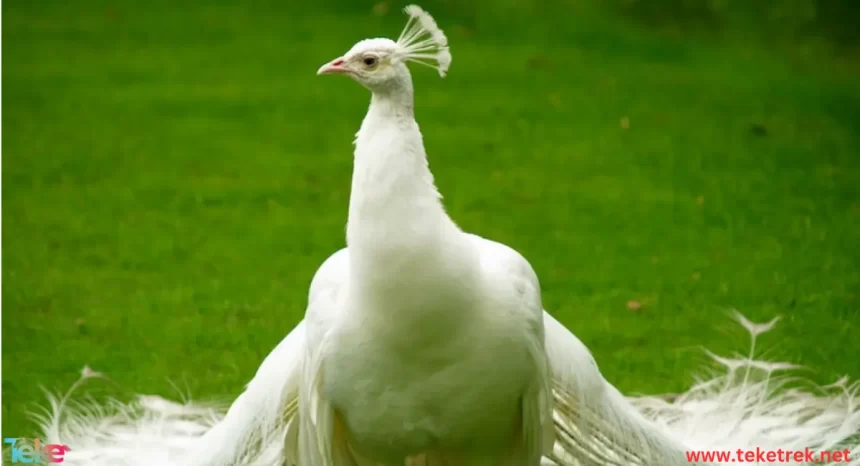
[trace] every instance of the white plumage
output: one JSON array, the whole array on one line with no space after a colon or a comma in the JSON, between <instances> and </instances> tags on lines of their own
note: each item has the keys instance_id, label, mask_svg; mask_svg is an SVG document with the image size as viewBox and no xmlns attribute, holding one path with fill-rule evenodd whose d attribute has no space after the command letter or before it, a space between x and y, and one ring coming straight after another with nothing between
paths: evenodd
<instances>
[{"instance_id":1,"label":"white plumage","mask_svg":"<svg viewBox=\"0 0 860 466\"><path fill-rule=\"evenodd\" d=\"M603 378L585 345L542 309L538 278L526 259L507 246L461 231L444 211L428 165L419 128L413 117L413 91L407 61L433 66L444 76L452 60L446 38L431 17L414 5L406 8L410 21L398 40L372 39L359 42L347 54L323 66L319 72L347 74L372 91L371 106L357 135L346 248L332 255L318 270L310 286L306 317L265 360L252 381L223 417L216 408L146 397L131 406L119 406L118 415L55 404L44 424L47 441L71 445L66 463L92 466L187 465L417 466L666 465L692 464L685 450L756 448L858 449L860 424L856 385L817 395L807 391L779 391L783 366L748 360L723 360L729 374L699 384L672 402L653 397L627 400ZM755 337L770 328L740 320Z\"/></svg>"}]
</instances>

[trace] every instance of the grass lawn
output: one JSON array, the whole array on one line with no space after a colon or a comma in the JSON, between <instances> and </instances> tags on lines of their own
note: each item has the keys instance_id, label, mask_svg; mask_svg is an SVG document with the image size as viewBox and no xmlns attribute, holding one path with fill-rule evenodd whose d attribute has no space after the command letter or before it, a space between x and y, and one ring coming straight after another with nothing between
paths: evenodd
<instances>
[{"instance_id":1,"label":"grass lawn","mask_svg":"<svg viewBox=\"0 0 860 466\"><path fill-rule=\"evenodd\" d=\"M317 68L365 37L398 35L405 19L394 10L381 18L366 12L300 14L259 4L243 8L223 2L200 8L99 1L21 3L3 8L3 90L2 435L25 437L36 433L26 413L45 404L40 388L67 389L85 364L108 375L121 395L139 392L177 396L175 385L199 399L230 399L239 393L264 357L303 316L307 287L319 263L343 245L354 137L369 102L368 92L344 77L316 77ZM672 36L578 14L565 32L535 22L504 32L458 26L456 12L436 15L449 34L454 61L444 81L429 69L415 69L418 114L431 164L451 215L464 229L508 244L523 252L541 276L546 307L591 347L606 377L625 392L656 393L683 390L707 361L701 346L720 352L746 349L746 338L725 312L734 307L757 321L783 315L783 322L760 342L768 356L810 366L809 377L823 384L846 374L860 378L860 80L857 72L825 57L779 54L741 43ZM629 299L644 303L637 312L627 308Z\"/></svg>"}]
</instances>

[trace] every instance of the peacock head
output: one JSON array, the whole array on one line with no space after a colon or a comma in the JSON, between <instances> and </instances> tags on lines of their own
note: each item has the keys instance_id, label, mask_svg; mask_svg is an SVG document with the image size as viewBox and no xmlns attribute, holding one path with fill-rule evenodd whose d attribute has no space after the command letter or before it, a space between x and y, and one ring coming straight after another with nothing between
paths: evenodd
<instances>
[{"instance_id":1,"label":"peacock head","mask_svg":"<svg viewBox=\"0 0 860 466\"><path fill-rule=\"evenodd\" d=\"M451 62L451 56L445 35L430 15L416 5L409 5L404 10L410 18L397 41L385 38L367 39L358 42L344 55L322 66L316 74L346 74L374 92L381 91L396 86L410 76L405 63L410 62L435 68L443 78Z\"/></svg>"}]
</instances>

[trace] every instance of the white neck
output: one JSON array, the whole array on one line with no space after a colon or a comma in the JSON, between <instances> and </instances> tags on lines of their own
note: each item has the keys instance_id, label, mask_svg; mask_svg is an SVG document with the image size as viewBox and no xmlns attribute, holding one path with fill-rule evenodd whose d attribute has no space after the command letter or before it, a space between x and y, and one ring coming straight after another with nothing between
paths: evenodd
<instances>
[{"instance_id":1,"label":"white neck","mask_svg":"<svg viewBox=\"0 0 860 466\"><path fill-rule=\"evenodd\" d=\"M471 273L468 258L468 240L445 212L426 157L421 134L413 115L413 96L411 79L407 73L404 79L384 92L374 92L368 112L357 135L347 231L347 242L350 252L351 284L364 294L387 300L391 300L391 294L407 295L403 287L419 287L426 292L437 281Z\"/></svg>"}]
</instances>

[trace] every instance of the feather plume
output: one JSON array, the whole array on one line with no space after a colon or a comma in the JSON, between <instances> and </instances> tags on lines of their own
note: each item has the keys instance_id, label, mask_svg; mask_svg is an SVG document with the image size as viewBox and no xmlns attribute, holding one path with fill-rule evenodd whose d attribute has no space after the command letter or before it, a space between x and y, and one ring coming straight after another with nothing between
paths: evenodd
<instances>
[{"instance_id":1,"label":"feather plume","mask_svg":"<svg viewBox=\"0 0 860 466\"><path fill-rule=\"evenodd\" d=\"M557 445L547 465L605 466L709 464L691 461L686 454L698 452L775 451L780 450L823 452L850 451L849 459L844 461L821 461L826 464L860 466L860 382L850 383L847 377L829 386L819 387L795 375L799 367L792 364L758 359L755 350L757 338L773 328L778 319L763 323L753 323L735 311L733 318L745 329L750 338L749 351L745 357L726 358L707 353L722 369L703 377L685 393L671 396L645 396L624 398L610 384L605 386L604 400L594 396L593 391L573 392L568 388L555 383L554 390ZM727 460L717 464L732 464L736 460ZM803 462L790 462L786 464L807 464Z\"/></svg>"},{"instance_id":2,"label":"feather plume","mask_svg":"<svg viewBox=\"0 0 860 466\"><path fill-rule=\"evenodd\" d=\"M403 60L416 63L437 69L441 77L445 77L452 59L449 49L447 38L435 21L429 14L417 5L410 5L404 8L404 12L409 16L407 23L397 41L398 51Z\"/></svg>"}]
</instances>

